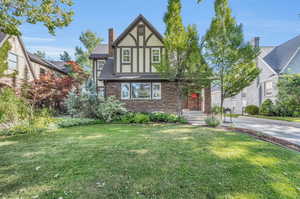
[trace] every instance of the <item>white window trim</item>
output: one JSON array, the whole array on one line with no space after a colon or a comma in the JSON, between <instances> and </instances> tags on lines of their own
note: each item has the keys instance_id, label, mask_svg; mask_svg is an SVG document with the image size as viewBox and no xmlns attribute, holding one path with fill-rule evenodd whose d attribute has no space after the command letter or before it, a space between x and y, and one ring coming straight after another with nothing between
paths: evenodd
<instances>
[{"instance_id":1,"label":"white window trim","mask_svg":"<svg viewBox=\"0 0 300 199\"><path fill-rule=\"evenodd\" d=\"M264 84L264 94L266 97L270 97L273 96L273 90L274 86L273 88L274 84L273 86L273 81L266 81ZM271 83L272 87L269 89L265 88L267 87L267 83ZM267 90L271 90L271 93L267 93Z\"/></svg>"},{"instance_id":2,"label":"white window trim","mask_svg":"<svg viewBox=\"0 0 300 199\"><path fill-rule=\"evenodd\" d=\"M152 83L152 99L156 100L160 100L161 98L161 83ZM159 85L159 89L160 87L159 92L159 97L154 97L154 87L155 85Z\"/></svg>"},{"instance_id":3,"label":"white window trim","mask_svg":"<svg viewBox=\"0 0 300 199\"><path fill-rule=\"evenodd\" d=\"M132 86L132 84L150 84L150 93L149 98L134 98L131 96L133 96L131 92L130 95L131 93L130 98L130 99L135 100L152 100L152 86L151 82L137 82L133 83L130 83L130 91L132 92L133 91Z\"/></svg>"},{"instance_id":4,"label":"white window trim","mask_svg":"<svg viewBox=\"0 0 300 199\"><path fill-rule=\"evenodd\" d=\"M134 82L128 83L130 82L123 82L125 83L121 83L121 91L120 89L121 95L121 100L143 100L147 101L152 100L161 100L162 98L162 90L161 83L159 82L153 82L155 83L149 82ZM132 95L132 84L150 84L150 97L148 98L133 98ZM123 94L122 89L124 85L128 85L129 87L129 95L128 97L124 97ZM154 97L154 91L153 87L156 85L159 85L160 90L159 91L159 97Z\"/></svg>"},{"instance_id":5,"label":"white window trim","mask_svg":"<svg viewBox=\"0 0 300 199\"><path fill-rule=\"evenodd\" d=\"M128 64L131 63L131 58L132 60L131 55L131 49L129 48L122 48L122 63ZM127 61L128 60L124 60L125 55L124 57L124 51L128 51L127 50L129 51L128 58L129 56L129 60Z\"/></svg>"},{"instance_id":6,"label":"white window trim","mask_svg":"<svg viewBox=\"0 0 300 199\"><path fill-rule=\"evenodd\" d=\"M161 61L161 49L159 48L152 48L151 51L151 62L155 64L159 64ZM153 52L154 50L158 50L159 52L159 61L154 61L154 53Z\"/></svg>"},{"instance_id":7,"label":"white window trim","mask_svg":"<svg viewBox=\"0 0 300 199\"><path fill-rule=\"evenodd\" d=\"M123 100L127 100L131 99L131 83L121 83L121 99ZM129 93L128 97L124 97L123 94L123 89L122 91L123 86L126 86L124 85L128 85L129 89Z\"/></svg>"}]
</instances>

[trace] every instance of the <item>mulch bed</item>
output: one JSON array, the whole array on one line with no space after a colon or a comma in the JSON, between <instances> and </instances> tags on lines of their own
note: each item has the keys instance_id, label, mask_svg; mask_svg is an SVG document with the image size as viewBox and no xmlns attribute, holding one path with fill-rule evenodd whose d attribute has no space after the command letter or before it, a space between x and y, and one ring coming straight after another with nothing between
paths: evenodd
<instances>
[{"instance_id":1,"label":"mulch bed","mask_svg":"<svg viewBox=\"0 0 300 199\"><path fill-rule=\"evenodd\" d=\"M228 127L223 127L225 126L221 127L221 128L226 130L238 132L247 134L252 136L258 139L265 141L282 146L283 146L290 149L300 152L300 146L297 145L288 141L274 137L267 135L261 133L256 131L247 129L240 128Z\"/></svg>"}]
</instances>

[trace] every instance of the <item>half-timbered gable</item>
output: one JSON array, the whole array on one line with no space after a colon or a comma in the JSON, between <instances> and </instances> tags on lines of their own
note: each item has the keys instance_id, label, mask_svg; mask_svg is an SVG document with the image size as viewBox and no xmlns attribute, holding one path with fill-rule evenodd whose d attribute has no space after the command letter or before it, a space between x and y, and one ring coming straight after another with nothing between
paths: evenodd
<instances>
[{"instance_id":1,"label":"half-timbered gable","mask_svg":"<svg viewBox=\"0 0 300 199\"><path fill-rule=\"evenodd\" d=\"M140 15L116 40L113 44L114 49L115 63L115 73L155 73L156 71L154 64L160 63L161 57L163 50L163 39L160 33L141 15Z\"/></svg>"}]
</instances>

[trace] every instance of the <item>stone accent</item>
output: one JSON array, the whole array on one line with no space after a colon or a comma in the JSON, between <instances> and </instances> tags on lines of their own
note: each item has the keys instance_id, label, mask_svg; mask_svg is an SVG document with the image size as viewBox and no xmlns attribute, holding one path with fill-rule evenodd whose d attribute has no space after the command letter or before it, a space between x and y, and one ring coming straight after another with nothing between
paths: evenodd
<instances>
[{"instance_id":1,"label":"stone accent","mask_svg":"<svg viewBox=\"0 0 300 199\"><path fill-rule=\"evenodd\" d=\"M159 111L169 113L176 113L177 108L177 104L176 83L172 82L161 82L161 93L162 97L161 100L121 100L121 82L110 81L106 81L105 84L106 92L106 96L114 96L119 100L125 103L126 107L129 111L140 112L152 112Z\"/></svg>"}]
</instances>

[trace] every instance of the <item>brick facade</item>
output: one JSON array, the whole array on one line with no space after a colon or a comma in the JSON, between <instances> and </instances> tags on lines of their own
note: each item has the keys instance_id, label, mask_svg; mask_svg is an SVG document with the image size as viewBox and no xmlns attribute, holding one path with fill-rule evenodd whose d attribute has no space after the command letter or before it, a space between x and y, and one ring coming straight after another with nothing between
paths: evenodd
<instances>
[{"instance_id":1,"label":"brick facade","mask_svg":"<svg viewBox=\"0 0 300 199\"><path fill-rule=\"evenodd\" d=\"M139 112L152 112L159 111L169 113L176 113L177 111L177 98L178 96L176 90L177 90L175 82L169 82L165 81L161 82L161 99L159 100L121 100L121 83L123 82L115 81L106 81L105 84L106 96L114 96L119 100L125 103L126 108L130 111ZM210 97L208 93L207 96L209 99L205 105L206 106L210 109Z\"/></svg>"}]
</instances>

